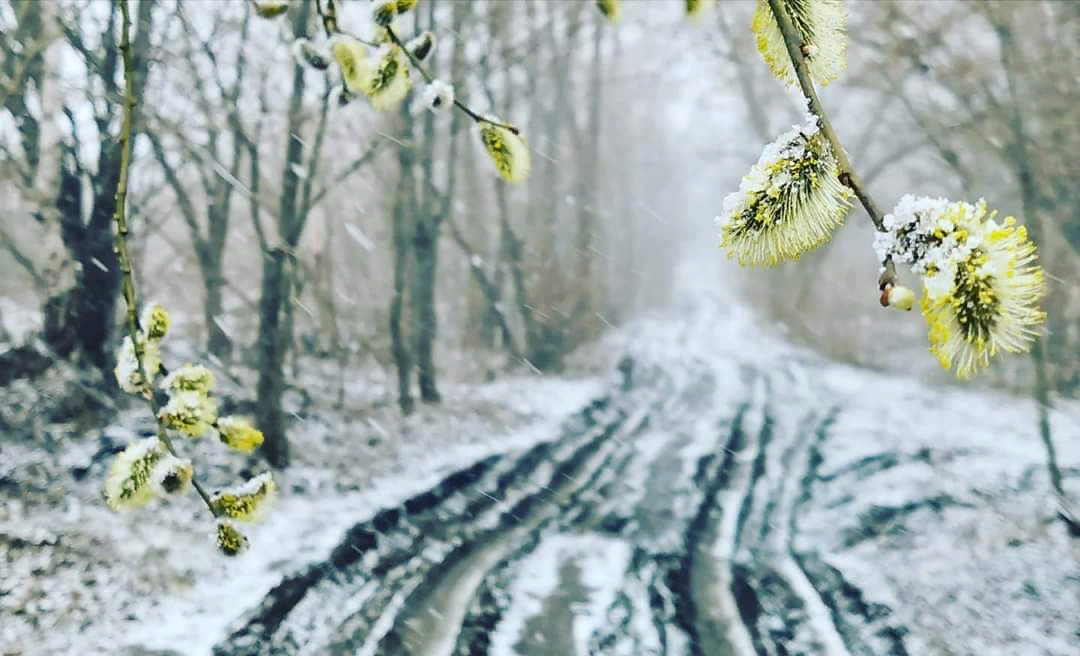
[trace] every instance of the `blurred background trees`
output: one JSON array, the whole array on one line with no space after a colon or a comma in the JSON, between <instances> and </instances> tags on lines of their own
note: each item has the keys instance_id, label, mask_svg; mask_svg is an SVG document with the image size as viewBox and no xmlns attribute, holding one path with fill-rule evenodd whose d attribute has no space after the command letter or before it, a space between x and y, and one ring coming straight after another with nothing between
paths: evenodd
<instances>
[{"instance_id":1,"label":"blurred background trees","mask_svg":"<svg viewBox=\"0 0 1080 656\"><path fill-rule=\"evenodd\" d=\"M795 119L801 103L782 91L754 50L749 24L754 3L729 1L689 25L678 2L626 3L622 24L604 23L592 2L423 0L404 32L433 29L439 41L427 65L471 106L520 125L533 151L533 173L524 185L507 185L496 178L466 119L457 113L375 112L362 101L339 108L326 75L296 66L288 49L293 36L320 36L314 0L298 0L280 21L256 20L245 1L138 0L134 28L140 99L130 207L142 296L165 301L179 319L194 359L209 355L222 375L252 380L251 406L267 436L266 456L277 466L287 463L289 417L280 402L306 368L338 370L339 399L344 399L347 368L378 367L392 374L386 396L408 414L418 402L438 403L443 378L495 377L505 370L560 372L576 348L600 337L607 328L669 302L674 268L687 256L720 257L711 218L766 143ZM906 192L986 200L1028 223L1052 279L1045 349L1046 396L1080 391L1078 259L1080 236L1076 115L1080 102L1080 54L1064 46L1080 38L1080 8L1069 2L879 2L851 2L850 73L822 93L841 137L875 197L887 207ZM108 0L0 0L0 197L1 324L0 383L45 385L60 367L74 378L45 404L54 419L107 414L116 408L110 373L118 338L117 273L110 223L119 119L116 7ZM946 381L927 352L921 317L879 310L869 225L857 214L822 250L774 270L737 272L724 282L798 341L837 359ZM1037 370L1026 358L1005 358L980 382L1030 392ZM340 22L359 33L368 27L368 2L339 1Z\"/></svg>"},{"instance_id":2,"label":"blurred background trees","mask_svg":"<svg viewBox=\"0 0 1080 656\"><path fill-rule=\"evenodd\" d=\"M428 67L472 106L522 126L534 152L534 174L527 184L511 186L497 180L468 123L457 113L376 112L361 101L339 108L326 75L295 65L288 48L294 36L320 37L314 0L298 0L280 21L258 20L247 2L138 1L134 49L139 72L139 108L131 198L133 237L143 298L163 300L174 311L196 355L208 355L225 376L257 371L253 409L267 436L266 457L277 466L286 464L288 419L280 401L307 363L321 358L346 366L378 366L396 372L395 400L407 414L418 401L437 403L440 376L495 375L505 369L558 373L572 350L644 308L663 304L687 216L655 202L682 196L681 155L660 146L671 143L670 98L649 92L663 71L624 54L647 36L638 30L616 32L588 3L423 1L405 35L430 27L439 39ZM121 77L115 45L119 10L108 0L4 1L0 5L3 28L3 150L0 186L7 210L0 220L0 271L8 346L0 356L0 384L44 384L56 367L79 371L63 405L69 415L110 413L117 402L112 390L112 353L118 342L118 269L110 240ZM367 2L341 2L340 22L361 33L369 25ZM647 12L666 29L683 29L678 6Z\"/></svg>"}]
</instances>

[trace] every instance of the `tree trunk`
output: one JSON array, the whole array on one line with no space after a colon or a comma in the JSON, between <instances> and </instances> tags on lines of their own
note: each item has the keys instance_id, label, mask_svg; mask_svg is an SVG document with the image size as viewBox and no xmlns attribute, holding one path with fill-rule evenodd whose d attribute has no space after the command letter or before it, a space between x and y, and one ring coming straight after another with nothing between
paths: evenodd
<instances>
[{"instance_id":1,"label":"tree trunk","mask_svg":"<svg viewBox=\"0 0 1080 656\"><path fill-rule=\"evenodd\" d=\"M205 297L204 312L204 321L207 331L207 350L210 355L225 364L230 361L233 347L232 340L228 334L221 325L221 318L223 311L223 292L225 281L222 269L221 259L203 262L201 268L204 280Z\"/></svg>"},{"instance_id":2,"label":"tree trunk","mask_svg":"<svg viewBox=\"0 0 1080 656\"><path fill-rule=\"evenodd\" d=\"M437 329L437 320L435 304L435 294L439 230L437 218L428 218L417 221L413 238L414 260L414 273L411 293L413 337L413 345L416 361L420 398L423 403L436 403L442 400L436 385L436 373L433 350Z\"/></svg>"},{"instance_id":3,"label":"tree trunk","mask_svg":"<svg viewBox=\"0 0 1080 656\"><path fill-rule=\"evenodd\" d=\"M1006 153L1015 169L1021 194L1021 206L1031 241L1040 247L1043 242L1042 223L1038 208L1039 189L1028 150L1028 143L1023 112L1020 103L1021 95L1016 85L1011 62L1012 44L1008 29L990 17L998 35L1001 61L1006 77L1012 108L1010 120L1013 140L1007 149ZM1043 335L1037 335L1032 346L1031 353L1036 376L1034 395L1037 406L1037 426L1044 449L1049 481L1057 503L1059 515L1074 535L1080 535L1080 516L1066 493L1053 439L1050 415L1052 405L1048 365L1045 355L1045 341Z\"/></svg>"},{"instance_id":4,"label":"tree trunk","mask_svg":"<svg viewBox=\"0 0 1080 656\"><path fill-rule=\"evenodd\" d=\"M257 386L258 424L264 435L262 451L270 465L276 468L285 468L290 460L282 401L285 386L283 370L286 346L292 342L291 326L286 315L291 302L292 258L306 222L307 208L299 208L300 180L298 171L304 167L304 144L301 138L304 120L305 69L298 63L294 63L286 126L287 142L283 167L277 229L284 246L270 247L264 258L258 335L259 371ZM310 0L305 0L294 16L292 30L294 34L306 34L312 7Z\"/></svg>"},{"instance_id":5,"label":"tree trunk","mask_svg":"<svg viewBox=\"0 0 1080 656\"><path fill-rule=\"evenodd\" d=\"M101 374L104 388L110 391L115 390L116 382L112 374L113 353L110 347L119 290L120 273L118 260L113 247L112 215L115 208L114 191L118 172L118 149L103 144L104 151L99 159L100 172L95 178L91 187L97 191L90 201L92 205L89 221L82 222L83 201L81 181L75 173L66 168L61 172L61 191L57 203L64 244L78 264L75 285L48 299L44 306L45 343L58 357L76 357L82 364L94 366Z\"/></svg>"},{"instance_id":6,"label":"tree trunk","mask_svg":"<svg viewBox=\"0 0 1080 656\"><path fill-rule=\"evenodd\" d=\"M277 468L284 468L289 462L289 448L285 428L285 418L281 400L285 389L284 372L285 339L284 330L284 308L287 302L289 279L287 272L287 253L281 249L273 249L265 255L264 260L260 306L258 351L259 373L257 388L257 424L264 435L263 453L270 465Z\"/></svg>"},{"instance_id":7,"label":"tree trunk","mask_svg":"<svg viewBox=\"0 0 1080 656\"><path fill-rule=\"evenodd\" d=\"M411 219L417 212L416 183L414 168L415 156L412 145L399 146L398 155L399 180L392 213L392 239L394 251L393 262L393 291L390 303L388 319L392 353L398 376L398 404L403 414L409 415L414 409L411 387L411 377L413 364L409 338L405 331L406 294L409 293L414 264L411 245L413 228ZM403 105L400 112L402 142L413 144L413 123L408 108Z\"/></svg>"},{"instance_id":8,"label":"tree trunk","mask_svg":"<svg viewBox=\"0 0 1080 656\"><path fill-rule=\"evenodd\" d=\"M578 293L573 312L574 335L570 345L577 345L591 338L595 331L595 286L593 264L593 249L594 233L597 227L596 214L599 202L599 170L602 164L600 156L601 130L601 106L603 94L602 60L604 29L600 17L596 15L594 27L594 44L592 60L591 93L589 97L588 142L576 144L587 152L577 160L582 166L578 173L578 188L575 195L578 203L578 220L576 240L576 281Z\"/></svg>"},{"instance_id":9,"label":"tree trunk","mask_svg":"<svg viewBox=\"0 0 1080 656\"><path fill-rule=\"evenodd\" d=\"M21 377L36 377L49 368L56 358L73 358L98 370L105 390L111 392L117 388L112 374L113 356L111 341L119 292L120 271L113 240L113 215L120 157L119 143L112 134L101 132L96 169L88 187L94 191L89 198L84 198L83 177L86 173L78 163L81 155L69 146L56 173L57 192L55 207L43 208L42 221L56 221L66 255L77 264L73 284L59 284L43 305L44 330L42 338L49 351L43 354L34 346L7 351L0 359L0 386ZM147 77L149 40L155 2L140 2L136 18L136 36L132 48L136 63L136 96L140 95ZM34 169L42 154L42 134L36 120L24 120L18 125L29 165ZM118 48L110 42L93 73L98 75L108 90L114 90L118 64ZM140 131L140 122L136 116L133 139ZM84 223L84 207L89 202L89 218ZM19 94L12 94L6 99L10 103ZM108 125L107 117L97 117ZM107 39L114 34L110 28Z\"/></svg>"},{"instance_id":10,"label":"tree trunk","mask_svg":"<svg viewBox=\"0 0 1080 656\"><path fill-rule=\"evenodd\" d=\"M407 339L403 332L405 299L411 267L406 202L407 191L403 180L400 186L393 213L393 245L394 249L393 266L393 290L389 310L389 330L393 357L398 375L398 403L404 415L410 414L415 406L411 394L411 379L412 361ZM403 177L411 165L411 157L404 154L407 149L402 147L399 158Z\"/></svg>"}]
</instances>

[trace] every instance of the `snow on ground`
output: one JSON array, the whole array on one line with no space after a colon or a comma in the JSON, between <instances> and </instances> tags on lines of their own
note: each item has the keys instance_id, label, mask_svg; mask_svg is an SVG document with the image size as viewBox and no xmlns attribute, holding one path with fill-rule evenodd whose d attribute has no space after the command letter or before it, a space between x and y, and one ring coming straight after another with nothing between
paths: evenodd
<instances>
[{"instance_id":1,"label":"snow on ground","mask_svg":"<svg viewBox=\"0 0 1080 656\"><path fill-rule=\"evenodd\" d=\"M589 638L604 626L608 610L615 600L616 592L622 588L631 556L630 546L626 542L593 535L556 534L543 540L534 551L516 565L518 573L510 586L508 610L492 634L490 652L502 656L528 656L527 648L521 644L523 638L529 638L528 621L543 612L543 605L554 596L571 611L570 626L563 627L577 654L589 654Z\"/></svg>"},{"instance_id":2,"label":"snow on ground","mask_svg":"<svg viewBox=\"0 0 1080 656\"><path fill-rule=\"evenodd\" d=\"M1080 654L1080 632L1070 644L1051 633L1066 617L1080 618L1080 545L1054 517L1053 497L1046 493L1045 452L1036 432L1036 407L1031 401L991 392L926 387L909 380L877 375L846 367L831 367L826 375L829 388L885 401L849 407L829 430L810 505L800 521L801 544L830 554L825 558L863 592L868 601L879 601L893 608L897 622L910 628L907 643L914 653L948 653L959 642L972 654L991 656L1021 656L1041 654ZM1058 457L1071 498L1080 497L1079 406L1064 402L1050 415Z\"/></svg>"},{"instance_id":3,"label":"snow on ground","mask_svg":"<svg viewBox=\"0 0 1080 656\"><path fill-rule=\"evenodd\" d=\"M336 385L319 385L317 371L301 381L314 400L306 409L292 398L295 423L290 430L293 466L277 476L282 498L264 523L248 530L252 550L239 559L224 559L214 550L209 515L194 496L121 515L108 510L100 498L100 487L111 457L102 444L121 446L150 425L144 408L136 404L101 435L71 434L72 425L47 427L39 435L48 443L0 441L0 614L0 655L116 653L127 645L204 655L233 618L259 600L285 574L326 554L347 527L378 509L430 487L447 473L492 453L554 437L554 423L576 410L581 400L595 393L603 381L527 377L486 384L444 384L442 406L420 406L412 417L402 418L387 397L378 373L350 379L344 408L332 409ZM210 439L180 444L210 488L235 482L245 464L243 457L227 453Z\"/></svg>"}]
</instances>

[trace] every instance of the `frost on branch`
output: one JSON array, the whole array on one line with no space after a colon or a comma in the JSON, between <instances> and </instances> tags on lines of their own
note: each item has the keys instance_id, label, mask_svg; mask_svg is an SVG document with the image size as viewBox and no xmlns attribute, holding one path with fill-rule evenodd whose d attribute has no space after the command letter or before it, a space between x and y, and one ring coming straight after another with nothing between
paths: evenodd
<instances>
[{"instance_id":1,"label":"frost on branch","mask_svg":"<svg viewBox=\"0 0 1080 656\"><path fill-rule=\"evenodd\" d=\"M966 378L986 367L997 351L1022 352L1029 349L1046 314L1038 307L1045 292L1045 275L1036 260L1035 248L1023 226L1017 226L1014 218L1008 216L999 224L982 199L974 204L906 195L884 220L886 231L877 235L873 246L882 264L888 259L907 264L922 278L924 293L919 305L929 326L930 349L946 370L954 367L958 377Z\"/></svg>"},{"instance_id":2,"label":"frost on branch","mask_svg":"<svg viewBox=\"0 0 1080 656\"><path fill-rule=\"evenodd\" d=\"M407 42L400 39L399 18L417 7L418 0L379 0L369 5L375 29L370 39L362 39L340 30L334 3L317 6L326 37L325 50L306 36L298 35L292 44L293 57L300 63L317 70L340 75L340 83L332 92L339 107L346 107L358 96L366 96L375 110L388 111L399 107L414 88L413 74L414 69L426 83L412 101L412 114L417 115L426 110L440 110L457 107L475 123L478 136L498 174L510 183L526 180L531 170L531 155L525 140L516 127L496 119L482 116L456 98L453 86L432 76L424 67L423 62L434 50L436 39L434 32L424 31ZM618 19L619 5L615 0L601 0L596 3L604 15L613 20ZM687 3L687 12L698 13L712 0L696 1Z\"/></svg>"},{"instance_id":3,"label":"frost on branch","mask_svg":"<svg viewBox=\"0 0 1080 656\"><path fill-rule=\"evenodd\" d=\"M828 141L820 131L815 116L807 115L804 123L793 127L765 148L758 162L743 179L738 190L725 198L721 215L716 218L720 231L720 245L743 266L774 266L781 261L795 259L826 242L835 228L842 224L851 206L852 191L838 180L838 166Z\"/></svg>"},{"instance_id":4,"label":"frost on branch","mask_svg":"<svg viewBox=\"0 0 1080 656\"><path fill-rule=\"evenodd\" d=\"M843 0L780 0L786 7L801 41L803 55L807 58L810 75L817 82L824 86L837 79L846 67L847 35L847 15ZM777 21L767 0L758 0L751 27L756 37L757 48L775 76L787 84L797 83L793 65Z\"/></svg>"},{"instance_id":5,"label":"frost on branch","mask_svg":"<svg viewBox=\"0 0 1080 656\"><path fill-rule=\"evenodd\" d=\"M170 374L162 363L160 343L167 335L171 321L168 311L160 304L152 304L141 319L137 316L138 296L127 239L129 234L126 204L131 163L134 117L137 99L134 90L135 66L130 44L132 26L129 2L118 2L121 18L119 50L123 67L124 88L119 160L116 174L115 207L111 217L115 228L115 250L121 270L121 290L126 310L127 335L120 348L114 373L121 389L144 399L157 425L157 435L130 443L114 460L103 484L103 498L113 510L139 507L157 496L180 496L193 488L217 520L225 512L215 504L196 479L193 463L177 454L169 430L177 430L197 438L217 424L217 402L211 395L214 379L207 367L187 365ZM247 539L228 524L219 521L216 535L219 548L229 555L239 554L247 545ZM259 16L270 18L284 14L288 8L287 2L258 2L251 0ZM153 387L158 374L166 374L162 384L170 396L168 404L160 410ZM261 477L258 490L241 490L246 494L273 495L273 480ZM249 427L239 442L261 442L261 434L255 440ZM309 65L318 66L309 52L304 58Z\"/></svg>"}]
</instances>

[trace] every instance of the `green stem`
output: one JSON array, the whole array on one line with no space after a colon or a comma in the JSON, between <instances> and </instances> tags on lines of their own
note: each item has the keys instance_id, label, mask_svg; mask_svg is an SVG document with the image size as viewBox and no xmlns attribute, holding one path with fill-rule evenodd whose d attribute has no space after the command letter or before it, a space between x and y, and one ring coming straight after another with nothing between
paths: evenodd
<instances>
[{"instance_id":1,"label":"green stem","mask_svg":"<svg viewBox=\"0 0 1080 656\"><path fill-rule=\"evenodd\" d=\"M767 0L776 20L795 71L800 89L808 102L810 111L817 117L822 133L828 141L838 164L838 177L843 184L851 189L869 216L876 230L885 232L883 215L857 175L836 133L818 96L811 76L805 51L810 45L803 42L794 24L783 0ZM879 288L894 285L896 281L895 266L890 256L886 261L884 270L879 278Z\"/></svg>"},{"instance_id":2,"label":"green stem","mask_svg":"<svg viewBox=\"0 0 1080 656\"><path fill-rule=\"evenodd\" d=\"M116 225L115 249L120 263L122 293L126 306L127 329L131 339L138 368L146 384L144 396L156 421L158 438L173 456L178 456L164 424L158 415L159 409L152 387L153 377L149 376L144 363L144 342L138 339L140 330L137 312L137 299L130 256L127 245L129 230L126 217L126 200L131 158L135 100L135 74L130 42L131 21L128 0L119 0L122 22L121 38L119 47L122 57L125 82L123 108L123 118L120 139L121 154L119 178L115 194L114 221ZM217 514L209 496L197 480L193 480L193 487L213 514Z\"/></svg>"}]
</instances>

